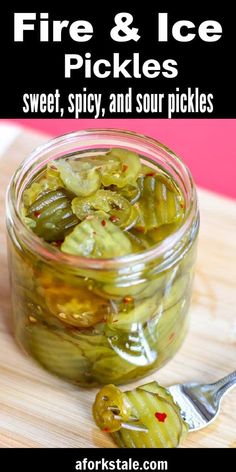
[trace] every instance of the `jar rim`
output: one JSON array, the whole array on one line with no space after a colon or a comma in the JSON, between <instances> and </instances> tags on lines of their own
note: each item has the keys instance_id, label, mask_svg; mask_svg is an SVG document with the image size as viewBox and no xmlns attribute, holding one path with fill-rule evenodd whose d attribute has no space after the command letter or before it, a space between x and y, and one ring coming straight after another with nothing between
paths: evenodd
<instances>
[{"instance_id":1,"label":"jar rim","mask_svg":"<svg viewBox=\"0 0 236 472\"><path fill-rule=\"evenodd\" d=\"M192 176L188 168L181 158L166 146L155 139L148 136L131 131L111 128L90 128L86 129L64 134L50 140L34 149L23 161L18 167L12 177L8 186L6 199L7 215L7 224L11 226L21 236L21 240L26 246L29 249L43 259L49 262L64 264L81 269L106 270L117 270L135 264L136 266L156 259L164 257L164 264L167 263L168 256L164 256L171 253L171 249L180 243L185 234L189 231L198 217L198 208L196 190ZM35 172L37 160L44 155L47 151L52 151L54 147L84 137L90 137L94 134L99 140L104 134L108 137L114 136L114 139L121 140L119 144L122 144L122 138L132 139L141 146L154 148L157 154L161 152L165 152L165 157L173 168L177 165L187 191L189 196L189 200L186 209L185 215L179 227L170 235L160 242L143 251L114 258L91 258L63 253L57 248L50 245L38 236L23 223L18 206L17 198L18 182L19 177L24 176L30 165Z\"/></svg>"}]
</instances>

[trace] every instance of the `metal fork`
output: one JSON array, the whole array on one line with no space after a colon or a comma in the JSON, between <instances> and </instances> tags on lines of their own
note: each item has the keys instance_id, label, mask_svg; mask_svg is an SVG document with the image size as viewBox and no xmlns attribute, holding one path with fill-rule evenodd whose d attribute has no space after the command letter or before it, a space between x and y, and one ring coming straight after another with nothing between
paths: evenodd
<instances>
[{"instance_id":1,"label":"metal fork","mask_svg":"<svg viewBox=\"0 0 236 472\"><path fill-rule=\"evenodd\" d=\"M179 384L168 387L168 389L175 401L180 406L183 419L189 424L189 431L195 431L204 428L214 421L218 415L222 398L227 393L236 385L236 370L230 374L214 383L210 384L201 384L194 382L183 384Z\"/></svg>"},{"instance_id":2,"label":"metal fork","mask_svg":"<svg viewBox=\"0 0 236 472\"><path fill-rule=\"evenodd\" d=\"M189 426L189 431L195 431L205 427L215 420L219 413L222 397L232 389L236 384L236 370L230 374L216 382L211 384L201 384L194 382L183 384L178 384L168 387L167 389L171 394L174 400L179 406L181 410L181 415ZM122 422L122 428L143 432L148 432L148 429L144 425L139 422L138 418L133 417L127 422ZM119 415L119 409L115 407L107 407L115 413L114 418L119 420L123 419Z\"/></svg>"}]
</instances>

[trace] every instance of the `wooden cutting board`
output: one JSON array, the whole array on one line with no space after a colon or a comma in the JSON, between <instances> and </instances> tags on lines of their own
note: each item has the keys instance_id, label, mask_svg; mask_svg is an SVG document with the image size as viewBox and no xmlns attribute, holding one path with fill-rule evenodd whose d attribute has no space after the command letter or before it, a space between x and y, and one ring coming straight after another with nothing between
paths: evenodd
<instances>
[{"instance_id":1,"label":"wooden cutting board","mask_svg":"<svg viewBox=\"0 0 236 472\"><path fill-rule=\"evenodd\" d=\"M109 436L99 431L94 424L91 415L91 406L97 389L85 390L72 386L48 373L21 352L12 337L10 299L8 279L4 212L5 192L10 176L18 164L34 147L47 139L45 136L22 130L0 158L0 265L1 269L0 276L0 447L115 447ZM201 216L201 225L198 260L193 300L191 309L192 321L188 336L181 350L172 361L157 373L147 379L156 378L163 385L192 380L203 382L212 382L236 369L236 202L199 189ZM198 432L189 434L183 445L188 448L201 447L218 447L231 448L236 447L236 389L223 400L221 414L214 424L206 429Z\"/></svg>"}]
</instances>

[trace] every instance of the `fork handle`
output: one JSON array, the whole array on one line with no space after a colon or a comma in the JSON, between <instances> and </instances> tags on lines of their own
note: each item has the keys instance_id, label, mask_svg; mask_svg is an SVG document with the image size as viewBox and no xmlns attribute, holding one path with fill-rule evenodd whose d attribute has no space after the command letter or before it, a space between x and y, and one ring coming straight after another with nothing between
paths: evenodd
<instances>
[{"instance_id":1,"label":"fork handle","mask_svg":"<svg viewBox=\"0 0 236 472\"><path fill-rule=\"evenodd\" d=\"M218 381L210 385L211 389L212 387L212 392L214 396L215 401L219 402L224 395L235 386L236 386L236 371L234 371L221 379Z\"/></svg>"}]
</instances>

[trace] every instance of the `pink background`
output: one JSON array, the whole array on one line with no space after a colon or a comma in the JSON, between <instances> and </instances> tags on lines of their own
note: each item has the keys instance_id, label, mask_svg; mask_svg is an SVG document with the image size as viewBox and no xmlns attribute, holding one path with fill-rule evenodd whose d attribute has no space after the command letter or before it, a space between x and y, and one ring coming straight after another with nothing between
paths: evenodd
<instances>
[{"instance_id":1,"label":"pink background","mask_svg":"<svg viewBox=\"0 0 236 472\"><path fill-rule=\"evenodd\" d=\"M36 130L40 130L54 136L75 130L104 127L126 129L149 135L155 138L172 149L176 153L186 162L190 169L197 184L202 187L236 199L236 120L225 119L223 120L206 119L202 120L188 119L169 120L165 119L106 119L100 120L88 119L82 119L78 120L72 119L23 119L21 120L10 120L15 123L32 128Z\"/></svg>"}]
</instances>

